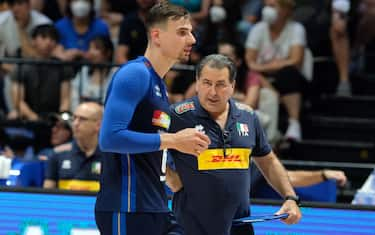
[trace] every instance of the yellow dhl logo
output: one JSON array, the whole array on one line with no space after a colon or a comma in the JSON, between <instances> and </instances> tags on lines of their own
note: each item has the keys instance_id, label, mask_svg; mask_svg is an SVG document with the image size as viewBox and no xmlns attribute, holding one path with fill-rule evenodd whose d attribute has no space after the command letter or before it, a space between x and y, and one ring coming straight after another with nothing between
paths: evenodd
<instances>
[{"instance_id":1,"label":"yellow dhl logo","mask_svg":"<svg viewBox=\"0 0 375 235\"><path fill-rule=\"evenodd\" d=\"M100 188L100 185L98 181L80 180L59 180L58 183L58 188L61 189L67 190L86 191L91 191L98 192Z\"/></svg>"},{"instance_id":2,"label":"yellow dhl logo","mask_svg":"<svg viewBox=\"0 0 375 235\"><path fill-rule=\"evenodd\" d=\"M224 154L223 149L210 149L206 150L199 155L197 161L198 159L198 170L206 170L229 169L248 169L250 160L251 149L239 148L230 148L226 150L226 157Z\"/></svg>"}]
</instances>

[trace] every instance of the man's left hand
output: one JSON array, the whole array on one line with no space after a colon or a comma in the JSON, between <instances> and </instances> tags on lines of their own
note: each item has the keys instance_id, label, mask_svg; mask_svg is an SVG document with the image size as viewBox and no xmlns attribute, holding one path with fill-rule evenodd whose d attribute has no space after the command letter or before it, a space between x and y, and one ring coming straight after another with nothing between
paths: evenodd
<instances>
[{"instance_id":1,"label":"man's left hand","mask_svg":"<svg viewBox=\"0 0 375 235\"><path fill-rule=\"evenodd\" d=\"M282 220L284 223L289 224L295 224L299 222L302 216L299 207L295 201L291 200L286 200L283 204L279 211L276 214L288 213L289 215L287 218Z\"/></svg>"}]
</instances>

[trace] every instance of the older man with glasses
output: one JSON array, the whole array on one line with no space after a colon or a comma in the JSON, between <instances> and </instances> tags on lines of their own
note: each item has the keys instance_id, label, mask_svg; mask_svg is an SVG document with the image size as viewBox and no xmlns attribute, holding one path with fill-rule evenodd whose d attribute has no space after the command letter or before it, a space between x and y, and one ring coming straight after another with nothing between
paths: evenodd
<instances>
[{"instance_id":1,"label":"older man with glasses","mask_svg":"<svg viewBox=\"0 0 375 235\"><path fill-rule=\"evenodd\" d=\"M286 224L295 224L300 220L301 215L298 205L298 198L289 181L286 171L272 150L259 123L258 119L252 109L231 99L235 85L236 69L234 63L228 58L222 55L213 54L204 58L196 68L196 86L197 96L183 102L171 106L171 122L170 131L175 132L185 128L194 127L209 136L211 143L208 149L201 152L197 150L197 156L185 154L174 150L170 152L176 169L169 168L167 172L167 184L176 192L173 199L173 208L178 221L183 227L186 235L243 235L254 234L251 224L232 227L232 219L249 216L249 200L250 180L249 169L251 156L266 178L279 193L286 199L277 214L288 213L289 217L283 220Z\"/></svg>"},{"instance_id":2,"label":"older man with glasses","mask_svg":"<svg viewBox=\"0 0 375 235\"><path fill-rule=\"evenodd\" d=\"M68 148L64 145L64 151L60 151L51 157L48 161L45 175L44 188L56 188L70 190L99 191L99 182L101 170L102 159L106 153L100 152L98 145L98 135L101 123L103 110L102 106L94 102L84 102L77 107L73 115L72 126L74 141L70 143Z\"/></svg>"}]
</instances>

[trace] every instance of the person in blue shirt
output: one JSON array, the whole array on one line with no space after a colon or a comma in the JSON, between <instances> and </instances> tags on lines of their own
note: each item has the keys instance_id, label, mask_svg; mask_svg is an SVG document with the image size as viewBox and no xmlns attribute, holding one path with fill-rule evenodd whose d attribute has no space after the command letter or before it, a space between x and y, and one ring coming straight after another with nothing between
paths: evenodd
<instances>
[{"instance_id":1,"label":"person in blue shirt","mask_svg":"<svg viewBox=\"0 0 375 235\"><path fill-rule=\"evenodd\" d=\"M196 67L196 86L197 96L180 103L171 106L171 121L170 132L176 132L182 129L194 127L207 134L211 141L208 149L200 153L198 157L174 150L170 151L175 168L174 172L171 166L167 171L167 183L176 192L173 198L173 207L178 223L182 225L186 235L243 235L254 234L251 224L232 227L232 220L238 218L249 216L250 166L251 158L261 170L268 182L285 198L285 202L276 214L289 213L288 217L283 221L287 224L294 224L300 220L301 214L298 205L298 199L289 181L286 171L272 150L266 138L263 130L255 113L250 107L230 99L233 94L235 85L236 69L233 61L223 55L213 54L204 58Z\"/></svg>"},{"instance_id":2,"label":"person in blue shirt","mask_svg":"<svg viewBox=\"0 0 375 235\"><path fill-rule=\"evenodd\" d=\"M104 158L101 179L101 186L96 201L95 216L97 224L101 234L132 235L145 235L182 234L182 230L176 222L168 207L167 199L164 182L166 165L166 149L173 149L193 155L197 155L208 147L210 140L206 135L193 128L182 130L176 133L167 133L170 123L169 106L166 88L163 77L176 61L186 61L195 42L188 12L183 8L171 4L166 1L162 1L151 8L146 18L146 24L148 32L148 45L144 55L123 65L114 75L109 85L106 97L103 120L99 138L99 143L102 151L115 153L117 156Z\"/></svg>"},{"instance_id":3,"label":"person in blue shirt","mask_svg":"<svg viewBox=\"0 0 375 235\"><path fill-rule=\"evenodd\" d=\"M89 47L90 41L97 36L101 36L110 37L110 34L108 26L103 20L95 16L94 0L68 0L66 4L66 16L55 23L55 26L60 35L60 39L58 47L54 51L54 55L60 59L68 61L85 58Z\"/></svg>"}]
</instances>

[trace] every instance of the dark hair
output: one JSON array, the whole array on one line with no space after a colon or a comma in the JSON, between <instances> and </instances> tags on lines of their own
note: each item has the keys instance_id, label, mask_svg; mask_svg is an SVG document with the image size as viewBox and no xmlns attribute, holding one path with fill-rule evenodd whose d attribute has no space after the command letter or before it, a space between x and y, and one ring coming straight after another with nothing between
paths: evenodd
<instances>
[{"instance_id":1,"label":"dark hair","mask_svg":"<svg viewBox=\"0 0 375 235\"><path fill-rule=\"evenodd\" d=\"M148 29L152 26L159 23L164 23L170 18L173 20L177 20L181 18L188 18L189 16L189 12L184 8L183 7L172 4L167 1L160 1L160 2L156 4L151 8L146 16L145 24L147 29Z\"/></svg>"},{"instance_id":2,"label":"dark hair","mask_svg":"<svg viewBox=\"0 0 375 235\"><path fill-rule=\"evenodd\" d=\"M17 3L17 4L24 3L29 3L29 0L6 0L3 2L5 2L10 6L12 6Z\"/></svg>"},{"instance_id":3,"label":"dark hair","mask_svg":"<svg viewBox=\"0 0 375 235\"><path fill-rule=\"evenodd\" d=\"M110 61L108 62L111 62L113 57L114 47L114 46L110 37L109 36L97 35L99 36L95 36L92 40L91 38L90 44L92 42L96 44L100 47L101 47L104 52L109 54L108 56Z\"/></svg>"},{"instance_id":4,"label":"dark hair","mask_svg":"<svg viewBox=\"0 0 375 235\"><path fill-rule=\"evenodd\" d=\"M219 54L212 54L203 58L200 62L196 67L196 78L199 79L202 70L206 65L212 68L219 69L227 68L229 71L229 79L231 83L235 80L237 72L236 66L232 60L226 56Z\"/></svg>"},{"instance_id":5,"label":"dark hair","mask_svg":"<svg viewBox=\"0 0 375 235\"><path fill-rule=\"evenodd\" d=\"M37 36L48 37L56 41L57 43L59 40L59 34L57 30L53 25L47 24L42 24L44 25L40 25L36 26L32 31L31 36L34 40Z\"/></svg>"},{"instance_id":6,"label":"dark hair","mask_svg":"<svg viewBox=\"0 0 375 235\"><path fill-rule=\"evenodd\" d=\"M69 19L73 18L73 14L70 7L71 3L74 0L68 0L66 4L65 12L67 17L71 18ZM95 14L96 15L94 7L94 0L87 0L90 2L91 8L89 14L89 18L91 23L95 18Z\"/></svg>"}]
</instances>

